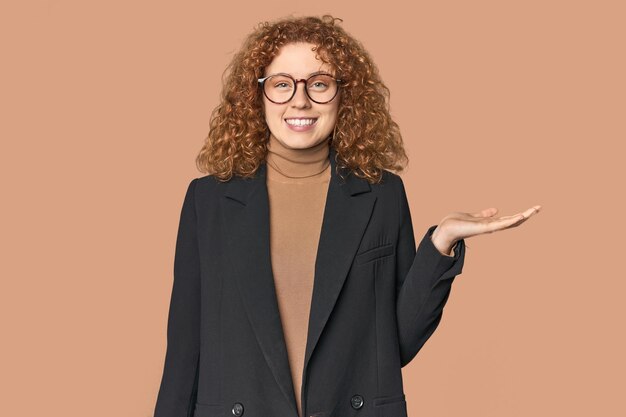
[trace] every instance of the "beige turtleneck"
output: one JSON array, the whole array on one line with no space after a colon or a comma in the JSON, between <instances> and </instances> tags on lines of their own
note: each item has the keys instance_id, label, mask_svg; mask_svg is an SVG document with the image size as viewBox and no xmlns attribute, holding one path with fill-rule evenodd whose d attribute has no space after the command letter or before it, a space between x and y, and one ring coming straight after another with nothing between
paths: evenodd
<instances>
[{"instance_id":1,"label":"beige turtleneck","mask_svg":"<svg viewBox=\"0 0 626 417\"><path fill-rule=\"evenodd\" d=\"M270 245L271 261L277 298L283 329L299 416L302 417L301 402L300 396L310 308L314 279L314 269L331 171L328 139L312 147L304 149L293 149L285 147L271 134L268 144L267 167L267 183L270 211Z\"/></svg>"},{"instance_id":2,"label":"beige turtleneck","mask_svg":"<svg viewBox=\"0 0 626 417\"><path fill-rule=\"evenodd\" d=\"M279 308L288 355L299 416L302 416L300 396L310 308L314 277L314 269L330 177L329 139L307 149L293 149L285 147L271 134L266 159L267 165L267 182L270 211L270 249L273 274Z\"/></svg>"}]
</instances>

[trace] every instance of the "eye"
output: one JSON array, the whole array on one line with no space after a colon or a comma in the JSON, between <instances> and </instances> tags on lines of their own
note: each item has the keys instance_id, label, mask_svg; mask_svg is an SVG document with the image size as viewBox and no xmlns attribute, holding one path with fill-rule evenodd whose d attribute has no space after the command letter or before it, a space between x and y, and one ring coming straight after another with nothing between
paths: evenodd
<instances>
[{"instance_id":1,"label":"eye","mask_svg":"<svg viewBox=\"0 0 626 417\"><path fill-rule=\"evenodd\" d=\"M280 89L291 88L291 84L287 83L289 82L282 81L281 82L275 83L272 88Z\"/></svg>"},{"instance_id":2,"label":"eye","mask_svg":"<svg viewBox=\"0 0 626 417\"><path fill-rule=\"evenodd\" d=\"M330 76L326 74L321 74L314 76L310 80L309 78L308 87L309 89L314 90L320 92L326 91L334 88L335 80Z\"/></svg>"},{"instance_id":3,"label":"eye","mask_svg":"<svg viewBox=\"0 0 626 417\"><path fill-rule=\"evenodd\" d=\"M315 82L310 83L308 88L311 90L319 92L325 91L329 89L329 84L321 81L315 81Z\"/></svg>"}]
</instances>

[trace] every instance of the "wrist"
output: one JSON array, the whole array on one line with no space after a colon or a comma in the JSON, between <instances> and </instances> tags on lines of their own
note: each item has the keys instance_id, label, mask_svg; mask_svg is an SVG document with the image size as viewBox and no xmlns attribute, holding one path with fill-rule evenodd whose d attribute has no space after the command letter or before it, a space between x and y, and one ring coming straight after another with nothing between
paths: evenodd
<instances>
[{"instance_id":1,"label":"wrist","mask_svg":"<svg viewBox=\"0 0 626 417\"><path fill-rule=\"evenodd\" d=\"M447 256L454 256L453 249L456 243L455 241L446 236L445 232L437 225L431 236L432 243L441 254Z\"/></svg>"}]
</instances>

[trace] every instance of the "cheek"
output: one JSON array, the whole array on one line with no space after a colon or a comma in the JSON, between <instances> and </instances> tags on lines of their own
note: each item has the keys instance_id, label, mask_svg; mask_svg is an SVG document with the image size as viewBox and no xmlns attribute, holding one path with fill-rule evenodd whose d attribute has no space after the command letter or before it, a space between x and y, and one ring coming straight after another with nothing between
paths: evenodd
<instances>
[{"instance_id":1,"label":"cheek","mask_svg":"<svg viewBox=\"0 0 626 417\"><path fill-rule=\"evenodd\" d=\"M334 105L326 107L320 107L316 109L319 113L323 115L323 117L327 123L333 123L337 120L338 116L338 105Z\"/></svg>"},{"instance_id":2,"label":"cheek","mask_svg":"<svg viewBox=\"0 0 626 417\"><path fill-rule=\"evenodd\" d=\"M265 116L265 120L267 124L271 124L276 125L281 123L282 119L282 113L279 109L273 108L271 107L273 106L266 106L264 112Z\"/></svg>"},{"instance_id":3,"label":"cheek","mask_svg":"<svg viewBox=\"0 0 626 417\"><path fill-rule=\"evenodd\" d=\"M336 122L338 118L338 106L335 106L331 112L330 111L329 119L330 119L334 122L332 123L336 123Z\"/></svg>"}]
</instances>

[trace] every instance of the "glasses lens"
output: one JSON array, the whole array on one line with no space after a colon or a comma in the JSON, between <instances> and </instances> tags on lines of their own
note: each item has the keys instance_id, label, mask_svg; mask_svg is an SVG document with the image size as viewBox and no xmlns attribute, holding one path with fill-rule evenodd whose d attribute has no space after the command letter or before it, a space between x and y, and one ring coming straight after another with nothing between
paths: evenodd
<instances>
[{"instance_id":1,"label":"glasses lens","mask_svg":"<svg viewBox=\"0 0 626 417\"><path fill-rule=\"evenodd\" d=\"M324 103L330 101L336 94L338 86L336 81L333 77L323 74L312 76L307 83L307 87L309 96L314 102ZM265 95L272 101L276 103L283 103L288 101L292 98L295 87L293 79L283 75L274 75L267 79L264 84Z\"/></svg>"},{"instance_id":2,"label":"glasses lens","mask_svg":"<svg viewBox=\"0 0 626 417\"><path fill-rule=\"evenodd\" d=\"M323 103L331 100L335 95L337 91L337 83L335 79L328 75L321 74L312 77L308 80L307 87L310 98L315 101Z\"/></svg>"},{"instance_id":3,"label":"glasses lens","mask_svg":"<svg viewBox=\"0 0 626 417\"><path fill-rule=\"evenodd\" d=\"M270 100L274 102L279 103L285 102L289 100L293 94L293 91L295 87L292 79L286 76L280 75L274 75L267 79L264 84L265 93Z\"/></svg>"}]
</instances>

